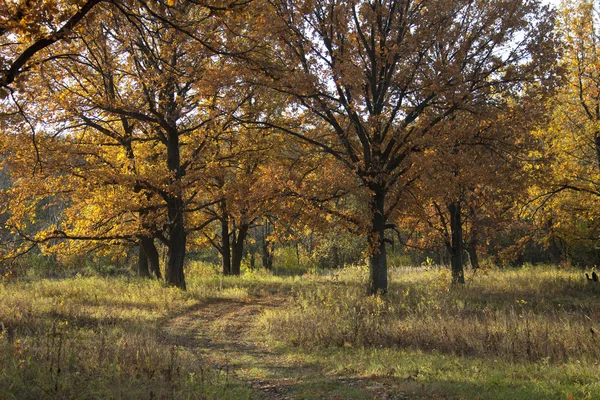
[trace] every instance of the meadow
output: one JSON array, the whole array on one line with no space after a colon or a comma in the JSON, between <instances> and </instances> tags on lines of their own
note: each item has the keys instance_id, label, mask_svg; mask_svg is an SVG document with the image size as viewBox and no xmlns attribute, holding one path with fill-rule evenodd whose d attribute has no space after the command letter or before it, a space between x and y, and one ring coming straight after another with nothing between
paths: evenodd
<instances>
[{"instance_id":1,"label":"meadow","mask_svg":"<svg viewBox=\"0 0 600 400\"><path fill-rule=\"evenodd\" d=\"M469 271L465 287L451 287L448 269L433 266L392 268L389 294L383 297L365 296L366 269L360 267L296 276L278 276L271 273L246 271L241 277L220 277L212 267L199 263L188 266L189 291L168 288L159 282L130 277L76 276L49 279L27 276L5 280L0 286L0 399L114 398L119 399L255 399L382 398L401 399L600 399L600 315L600 284L587 281L580 269L549 266Z\"/></svg>"}]
</instances>

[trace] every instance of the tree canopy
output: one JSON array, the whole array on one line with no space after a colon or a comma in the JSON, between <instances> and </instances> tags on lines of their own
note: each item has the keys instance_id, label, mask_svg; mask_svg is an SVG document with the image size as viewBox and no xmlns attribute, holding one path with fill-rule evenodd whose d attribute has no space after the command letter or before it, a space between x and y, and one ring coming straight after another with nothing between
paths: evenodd
<instances>
[{"instance_id":1,"label":"tree canopy","mask_svg":"<svg viewBox=\"0 0 600 400\"><path fill-rule=\"evenodd\" d=\"M452 1L430 0L335 0L171 1L24 1L2 3L0 25L1 161L9 182L2 190L4 228L11 238L2 247L6 259L40 247L44 252L73 253L111 248L139 248L139 273L161 277L159 252L164 252L166 283L185 289L184 266L188 251L213 246L220 254L223 274L239 274L246 252L262 225L266 261L270 240L303 240L309 233L348 232L365 239L370 294L386 292L389 244L393 243L429 251L441 248L450 255L454 283L463 283L466 254L474 265L479 251L489 252L521 223L530 227L527 239L548 244L548 237L585 237L590 245L597 243L598 181L600 150L597 61L597 3L589 1L567 1L558 12L536 0Z\"/></svg>"}]
</instances>

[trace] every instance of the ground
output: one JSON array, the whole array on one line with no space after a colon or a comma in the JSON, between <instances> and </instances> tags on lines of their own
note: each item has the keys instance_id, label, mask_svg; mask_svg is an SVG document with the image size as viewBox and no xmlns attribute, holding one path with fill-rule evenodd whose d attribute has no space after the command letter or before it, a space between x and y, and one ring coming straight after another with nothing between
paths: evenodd
<instances>
[{"instance_id":1,"label":"ground","mask_svg":"<svg viewBox=\"0 0 600 400\"><path fill-rule=\"evenodd\" d=\"M77 276L56 278L24 277L0 283L0 391L0 399L280 399L466 399L495 400L600 399L600 344L595 333L600 331L600 284L587 282L582 270L546 267L481 271L467 274L467 285L453 288L447 268L399 268L391 270L390 289L385 297L365 296L365 270L358 268L283 278L266 272L248 272L241 277L222 278L209 267L188 270L188 291L167 287L161 282L130 277Z\"/></svg>"},{"instance_id":2,"label":"ground","mask_svg":"<svg viewBox=\"0 0 600 400\"><path fill-rule=\"evenodd\" d=\"M265 345L255 343L248 338L248 327L254 326L254 319L266 310L284 307L287 299L279 296L266 296L244 300L216 299L203 304L194 306L183 313L167 321L164 326L169 343L189 349L201 360L237 379L245 382L259 393L261 398L276 400L308 398L351 399L400 399L405 398L398 394L391 396L383 384L374 380L328 375L322 366L288 358Z\"/></svg>"}]
</instances>

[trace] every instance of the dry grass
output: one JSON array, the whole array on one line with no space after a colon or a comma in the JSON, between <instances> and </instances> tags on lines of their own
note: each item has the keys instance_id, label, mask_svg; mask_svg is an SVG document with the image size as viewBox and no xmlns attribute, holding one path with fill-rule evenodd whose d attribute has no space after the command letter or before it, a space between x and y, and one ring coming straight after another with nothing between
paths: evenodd
<instances>
[{"instance_id":1,"label":"dry grass","mask_svg":"<svg viewBox=\"0 0 600 400\"><path fill-rule=\"evenodd\" d=\"M514 270L481 271L470 278L466 287L450 287L448 272L443 269L404 268L392 270L390 292L386 297L365 297L360 272L350 270L340 273L330 285L303 286L295 291L290 307L265 314L262 318L260 328L268 331L272 339L306 347L323 346L351 347L372 346L406 348L460 355L486 357L498 357L512 361L520 360L553 362L582 361L596 362L600 357L600 303L596 300L600 292L600 285L589 284L579 270L561 270L549 267Z\"/></svg>"},{"instance_id":2,"label":"dry grass","mask_svg":"<svg viewBox=\"0 0 600 400\"><path fill-rule=\"evenodd\" d=\"M124 278L103 278L97 277L23 281L15 280L0 286L0 399L109 398L233 398L263 397L235 379L205 364L193 348L177 346L179 340L165 329L172 321L220 300L233 304L259 298L288 303L255 315L255 330L244 340L255 340L254 344L275 347L273 359L282 360L282 366L273 370L289 371L285 360L297 359L328 375L327 382L335 382L347 389L336 376L346 377L370 388L375 382L393 398L565 399L569 394L580 400L600 398L598 372L600 319L600 285L588 283L580 270L548 267L488 271L469 276L466 287L450 287L448 270L436 268L398 268L391 271L389 296L372 298L364 294L366 270L355 267L327 275L307 274L301 277L276 277L264 272L248 273L240 278L222 278L209 268L196 265L188 270L189 292L166 288L158 282ZM314 393L313 388L299 384L297 392ZM251 362L247 360L229 360L234 365Z\"/></svg>"},{"instance_id":3,"label":"dry grass","mask_svg":"<svg viewBox=\"0 0 600 400\"><path fill-rule=\"evenodd\" d=\"M0 391L2 399L119 398L127 399L224 398L248 398L251 392L243 385L238 384L199 361L196 354L188 349L175 346L162 328L165 321L212 296L240 295L234 290L216 291L209 286L195 291L185 292L163 287L157 282L116 278L107 279L95 277L27 282L15 282L0 286L0 322L4 328L0 334Z\"/></svg>"},{"instance_id":4,"label":"dry grass","mask_svg":"<svg viewBox=\"0 0 600 400\"><path fill-rule=\"evenodd\" d=\"M332 374L374 381L393 398L485 399L496 400L599 399L600 395L598 376L600 345L598 335L600 331L600 285L588 283L580 269L532 268L484 271L469 275L465 287L451 287L448 270L436 268L399 268L391 270L390 293L384 297L369 297L364 294L366 271L358 268L344 270L329 277L310 277L312 283L295 288L288 307L264 312L258 320L254 334L271 345L301 358L312 360Z\"/></svg>"}]
</instances>

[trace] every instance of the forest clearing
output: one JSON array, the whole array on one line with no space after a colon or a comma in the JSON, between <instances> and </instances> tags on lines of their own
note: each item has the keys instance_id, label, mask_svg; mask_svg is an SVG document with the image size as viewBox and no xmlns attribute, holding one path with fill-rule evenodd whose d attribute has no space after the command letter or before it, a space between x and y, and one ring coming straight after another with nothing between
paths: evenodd
<instances>
[{"instance_id":1,"label":"forest clearing","mask_svg":"<svg viewBox=\"0 0 600 400\"><path fill-rule=\"evenodd\" d=\"M29 279L8 283L0 287L2 334L0 391L5 399L107 398L318 399L596 399L600 394L598 375L599 283L588 283L578 270L546 267L486 271L468 275L465 287L449 288L445 270L435 267L406 267L392 270L390 291L385 298L364 299L365 269L350 268L332 274L283 277L261 272L222 278L211 268L200 265L186 292L166 287L158 282L126 277L79 277L47 280Z\"/></svg>"},{"instance_id":2,"label":"forest clearing","mask_svg":"<svg viewBox=\"0 0 600 400\"><path fill-rule=\"evenodd\" d=\"M0 399L600 399L600 281L600 1L591 0L270 0L0 0Z\"/></svg>"}]
</instances>

